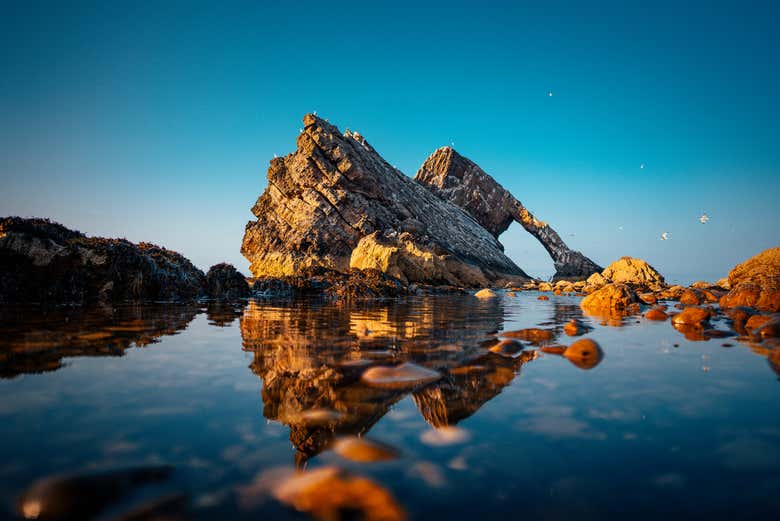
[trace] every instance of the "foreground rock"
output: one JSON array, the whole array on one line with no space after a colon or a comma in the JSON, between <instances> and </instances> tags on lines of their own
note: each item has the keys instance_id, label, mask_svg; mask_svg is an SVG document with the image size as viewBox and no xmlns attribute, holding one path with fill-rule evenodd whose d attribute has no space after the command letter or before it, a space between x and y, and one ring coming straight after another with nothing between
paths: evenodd
<instances>
[{"instance_id":1,"label":"foreground rock","mask_svg":"<svg viewBox=\"0 0 780 521\"><path fill-rule=\"evenodd\" d=\"M638 311L637 297L633 290L628 286L624 284L609 284L583 298L580 305L585 311L595 315L609 315L614 312L627 314L634 311Z\"/></svg>"},{"instance_id":2,"label":"foreground rock","mask_svg":"<svg viewBox=\"0 0 780 521\"><path fill-rule=\"evenodd\" d=\"M0 302L59 303L82 304L95 301L168 301L191 300L202 296L205 291L206 276L188 260L176 252L147 243L135 244L123 239L110 239L91 237L44 219L28 219L16 217L8 217L0 220Z\"/></svg>"},{"instance_id":3,"label":"foreground rock","mask_svg":"<svg viewBox=\"0 0 780 521\"><path fill-rule=\"evenodd\" d=\"M720 299L720 307L727 308L742 306L754 307L764 311L776 312L780 310L780 247L776 247L764 251L732 269L728 277L728 284L730 291Z\"/></svg>"},{"instance_id":4,"label":"foreground rock","mask_svg":"<svg viewBox=\"0 0 780 521\"><path fill-rule=\"evenodd\" d=\"M665 282L663 276L654 268L642 259L625 256L612 263L600 273L596 273L587 279L587 283L596 288L612 283L626 284L637 290L645 290L658 291L665 287Z\"/></svg>"},{"instance_id":5,"label":"foreground rock","mask_svg":"<svg viewBox=\"0 0 780 521\"><path fill-rule=\"evenodd\" d=\"M493 178L472 161L460 155L452 147L443 147L436 150L423 164L416 175L415 180L429 189L439 197L456 205L468 212L475 220L497 238L508 228L512 221L518 222L541 243L553 259L556 272L555 279L583 279L592 273L601 270L599 266L579 252L571 250L548 224L537 219L508 191Z\"/></svg>"},{"instance_id":6,"label":"foreground rock","mask_svg":"<svg viewBox=\"0 0 780 521\"><path fill-rule=\"evenodd\" d=\"M297 140L297 150L285 157L272 160L268 172L268 186L251 211L258 217L247 225L241 251L251 263L250 269L256 277L274 277L289 276L311 267L322 267L346 273L352 267L384 271L404 282L440 283L488 287L492 282L528 278L505 254L501 244L469 215L453 204L443 200L387 163L359 133L347 131L343 134L334 126L311 114L304 116L304 128Z\"/></svg>"}]
</instances>

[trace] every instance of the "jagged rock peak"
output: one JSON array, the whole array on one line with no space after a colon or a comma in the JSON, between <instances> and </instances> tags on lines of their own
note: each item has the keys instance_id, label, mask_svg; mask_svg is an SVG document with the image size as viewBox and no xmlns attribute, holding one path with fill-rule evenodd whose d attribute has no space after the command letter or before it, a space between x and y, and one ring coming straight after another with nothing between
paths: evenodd
<instances>
[{"instance_id":1,"label":"jagged rock peak","mask_svg":"<svg viewBox=\"0 0 780 521\"><path fill-rule=\"evenodd\" d=\"M470 215L496 238L508 228L512 221L518 222L541 242L552 258L556 269L556 278L585 278L595 272L602 270L599 266L579 252L569 249L556 232L546 223L537 219L508 191L493 178L472 161L461 155L451 147L446 146L438 149L429 156L417 172L415 180L440 197L466 210Z\"/></svg>"},{"instance_id":2,"label":"jagged rock peak","mask_svg":"<svg viewBox=\"0 0 780 521\"><path fill-rule=\"evenodd\" d=\"M499 242L462 209L440 198L387 163L359 133L351 131L342 134L336 126L313 114L304 116L304 126L297 139L297 150L285 157L272 159L268 172L268 186L251 210L258 219L247 224L241 251L251 264L250 269L255 276L275 276L292 275L306 268L319 266L345 272L352 267L381 269L392 264L397 276L410 282L438 283L442 281L472 286L485 284L510 277L527 277L504 253ZM353 256L360 240L372 235L370 243L365 242Z\"/></svg>"}]
</instances>

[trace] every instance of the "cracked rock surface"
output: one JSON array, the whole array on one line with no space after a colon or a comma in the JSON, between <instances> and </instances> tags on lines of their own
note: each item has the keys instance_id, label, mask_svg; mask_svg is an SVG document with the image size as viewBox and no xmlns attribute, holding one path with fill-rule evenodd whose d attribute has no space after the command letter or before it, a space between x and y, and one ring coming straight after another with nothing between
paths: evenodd
<instances>
[{"instance_id":1,"label":"cracked rock surface","mask_svg":"<svg viewBox=\"0 0 780 521\"><path fill-rule=\"evenodd\" d=\"M381 269L385 266L393 266L393 275L409 282L457 284L471 286L528 278L526 274L503 253L503 248L496 238L463 209L440 197L386 162L359 133L347 130L342 134L335 126L312 114L304 116L304 126L297 139L297 150L285 157L272 159L268 172L268 186L251 210L258 220L247 223L241 251L251 264L250 268L255 277L278 277L296 274L307 268L322 267L347 272L352 267ZM353 254L361 240L370 236L372 241Z\"/></svg>"},{"instance_id":2,"label":"cracked rock surface","mask_svg":"<svg viewBox=\"0 0 780 521\"><path fill-rule=\"evenodd\" d=\"M472 161L460 155L452 147L443 147L436 150L423 164L414 179L438 196L464 209L496 238L508 228L513 221L518 222L541 243L553 259L556 271L555 279L583 279L595 272L600 272L602 268L578 251L571 250L548 224L537 219L508 191L493 178Z\"/></svg>"}]
</instances>

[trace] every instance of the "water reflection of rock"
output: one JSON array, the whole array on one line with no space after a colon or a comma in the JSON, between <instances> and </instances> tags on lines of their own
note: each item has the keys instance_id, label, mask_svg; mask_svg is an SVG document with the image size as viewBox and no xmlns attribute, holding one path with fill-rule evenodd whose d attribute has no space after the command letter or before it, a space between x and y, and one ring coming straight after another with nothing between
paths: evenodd
<instances>
[{"instance_id":1,"label":"water reflection of rock","mask_svg":"<svg viewBox=\"0 0 780 521\"><path fill-rule=\"evenodd\" d=\"M198 307L186 305L128 305L113 307L44 309L24 307L3 307L0 311L0 328L3 332L0 342L0 378L12 378L21 374L53 371L62 367L62 360L67 357L88 356L122 356L125 350L133 346L142 347L157 342L160 337L174 334L185 329L199 311Z\"/></svg>"},{"instance_id":2,"label":"water reflection of rock","mask_svg":"<svg viewBox=\"0 0 780 521\"><path fill-rule=\"evenodd\" d=\"M207 318L210 325L221 327L226 327L230 325L243 314L243 311L246 306L246 302L242 301L233 302L219 301L213 301L208 304L206 310Z\"/></svg>"},{"instance_id":3,"label":"water reflection of rock","mask_svg":"<svg viewBox=\"0 0 780 521\"><path fill-rule=\"evenodd\" d=\"M500 300L478 301L465 305L463 300L443 298L401 302L367 304L357 307L342 303L323 305L302 302L282 307L261 303L251 303L241 319L244 350L255 353L251 368L263 381L264 417L289 425L291 441L297 449L296 462L301 464L327 447L336 435L364 434L397 402L411 392L425 419L435 426L454 424L472 414L510 382L524 363L537 355L534 350L515 358L506 358L488 352L489 342L503 323L503 308ZM445 378L431 385L405 390L372 388L359 381L361 373L372 365L393 365L408 361L441 372Z\"/></svg>"}]
</instances>

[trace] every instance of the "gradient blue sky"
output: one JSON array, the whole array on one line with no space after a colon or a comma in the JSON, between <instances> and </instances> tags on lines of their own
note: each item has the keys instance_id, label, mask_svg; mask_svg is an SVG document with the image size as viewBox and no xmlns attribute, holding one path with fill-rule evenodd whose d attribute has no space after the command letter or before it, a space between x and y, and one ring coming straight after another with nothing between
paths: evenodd
<instances>
[{"instance_id":1,"label":"gradient blue sky","mask_svg":"<svg viewBox=\"0 0 780 521\"><path fill-rule=\"evenodd\" d=\"M538 217L551 223L568 243L604 265L624 254L643 257L672 279L718 278L736 263L768 247L780 245L780 30L780 2L682 5L678 2L642 7L631 2L553 3L492 8L486 3L389 3L382 6L363 1L355 4L262 2L232 3L229 7L187 2L93 4L5 2L0 20L0 215L47 216L90 234L151 241L179 251L203 268L225 260L248 272L239 248L250 208L263 189L269 159L293 151L302 114L314 110L342 128L358 129L387 160L411 176L434 149L451 142L508 188ZM552 264L541 247L516 224L501 237L508 254L532 275L551 275ZM706 210L712 221L702 226L697 219Z\"/></svg>"}]
</instances>

